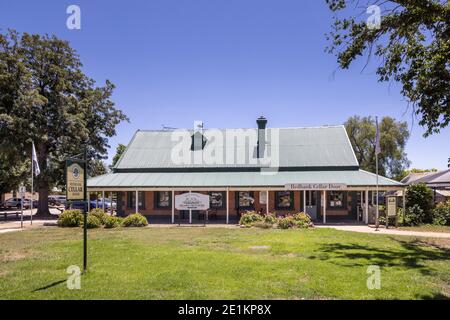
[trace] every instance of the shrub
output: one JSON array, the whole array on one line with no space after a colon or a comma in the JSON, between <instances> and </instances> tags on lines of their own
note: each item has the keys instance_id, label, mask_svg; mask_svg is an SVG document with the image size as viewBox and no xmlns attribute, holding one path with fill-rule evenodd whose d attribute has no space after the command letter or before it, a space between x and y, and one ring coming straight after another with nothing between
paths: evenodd
<instances>
[{"instance_id":1,"label":"shrub","mask_svg":"<svg viewBox=\"0 0 450 320\"><path fill-rule=\"evenodd\" d=\"M100 221L102 225L105 225L106 221L107 220L109 216L103 210L99 208L95 208L90 211L89 214L90 215L97 217Z\"/></svg>"},{"instance_id":2,"label":"shrub","mask_svg":"<svg viewBox=\"0 0 450 320\"><path fill-rule=\"evenodd\" d=\"M136 214L132 214L123 219L122 225L125 227L143 227L148 225L148 221L147 220L143 215L139 213L134 213Z\"/></svg>"},{"instance_id":3,"label":"shrub","mask_svg":"<svg viewBox=\"0 0 450 320\"><path fill-rule=\"evenodd\" d=\"M307 214L303 212L301 212L294 215L293 218L295 222L295 226L299 228L309 228L314 226L312 222L311 217Z\"/></svg>"},{"instance_id":4,"label":"shrub","mask_svg":"<svg viewBox=\"0 0 450 320\"><path fill-rule=\"evenodd\" d=\"M405 225L414 226L419 225L423 223L425 219L425 214L423 210L417 204L411 207L407 207L405 213L405 222L404 220Z\"/></svg>"},{"instance_id":5,"label":"shrub","mask_svg":"<svg viewBox=\"0 0 450 320\"><path fill-rule=\"evenodd\" d=\"M264 223L272 225L276 223L277 221L277 220L274 214L270 213L268 214L266 214L263 218Z\"/></svg>"},{"instance_id":6,"label":"shrub","mask_svg":"<svg viewBox=\"0 0 450 320\"><path fill-rule=\"evenodd\" d=\"M57 221L57 225L60 227L78 227L82 225L83 221L83 213L79 210L67 210L60 214L60 215Z\"/></svg>"},{"instance_id":7,"label":"shrub","mask_svg":"<svg viewBox=\"0 0 450 320\"><path fill-rule=\"evenodd\" d=\"M439 203L433 211L433 224L440 225L450 225L450 200L446 201L448 202Z\"/></svg>"},{"instance_id":8,"label":"shrub","mask_svg":"<svg viewBox=\"0 0 450 320\"><path fill-rule=\"evenodd\" d=\"M104 224L105 228L116 228L121 226L123 221L123 218L119 217L112 216L108 216Z\"/></svg>"},{"instance_id":9,"label":"shrub","mask_svg":"<svg viewBox=\"0 0 450 320\"><path fill-rule=\"evenodd\" d=\"M259 222L255 222L253 226L258 228L267 229L271 228L273 227L273 223L271 223L263 221L257 221Z\"/></svg>"},{"instance_id":10,"label":"shrub","mask_svg":"<svg viewBox=\"0 0 450 320\"><path fill-rule=\"evenodd\" d=\"M102 224L100 220L97 216L90 214L88 214L87 219L87 228L89 229L98 228L102 226Z\"/></svg>"},{"instance_id":11,"label":"shrub","mask_svg":"<svg viewBox=\"0 0 450 320\"><path fill-rule=\"evenodd\" d=\"M279 218L277 222L278 226L278 228L282 229L286 229L293 228L295 227L297 223L296 222L292 216L286 216L288 217Z\"/></svg>"},{"instance_id":12,"label":"shrub","mask_svg":"<svg viewBox=\"0 0 450 320\"><path fill-rule=\"evenodd\" d=\"M422 215L419 220L423 223L431 223L433 219L432 216L432 210L434 205L433 202L433 193L432 189L427 186L427 185L423 183L418 183L420 184L415 184L408 186L406 193L406 204L407 208L412 208L417 205L422 211ZM418 219L412 218L411 222Z\"/></svg>"},{"instance_id":13,"label":"shrub","mask_svg":"<svg viewBox=\"0 0 450 320\"><path fill-rule=\"evenodd\" d=\"M254 211L248 211L242 215L239 222L240 225L248 227L252 226L257 222L262 222L264 221L264 217Z\"/></svg>"}]
</instances>

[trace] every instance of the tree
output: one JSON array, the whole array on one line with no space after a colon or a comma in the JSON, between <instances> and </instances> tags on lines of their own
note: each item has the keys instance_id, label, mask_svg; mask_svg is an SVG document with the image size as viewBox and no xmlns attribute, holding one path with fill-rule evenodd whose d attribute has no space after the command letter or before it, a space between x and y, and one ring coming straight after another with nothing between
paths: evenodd
<instances>
[{"instance_id":1,"label":"tree","mask_svg":"<svg viewBox=\"0 0 450 320\"><path fill-rule=\"evenodd\" d=\"M95 159L95 160L90 161L89 165L88 163L89 175L90 177L94 177L105 174L109 171L107 171L107 167L105 164L102 160Z\"/></svg>"},{"instance_id":2,"label":"tree","mask_svg":"<svg viewBox=\"0 0 450 320\"><path fill-rule=\"evenodd\" d=\"M406 194L406 204L407 208L412 208L417 205L423 212L423 222L428 223L432 223L432 210L434 206L433 201L433 193L432 189L427 186L427 185L423 183L413 184L407 187Z\"/></svg>"},{"instance_id":3,"label":"tree","mask_svg":"<svg viewBox=\"0 0 450 320\"><path fill-rule=\"evenodd\" d=\"M78 55L68 42L49 35L31 35L10 30L5 34L0 34L0 141L8 141L9 145L23 153L18 159L24 161L30 158L31 142L34 141L41 172L35 179L36 188L39 194L38 216L48 215L48 191L53 184L64 184L64 162L66 158L83 155L85 147L89 161L104 158L108 147L108 138L114 136L116 125L127 118L121 111L116 108L111 98L114 86L109 80L103 87L96 86L94 80L86 76L81 69L82 65Z\"/></svg>"},{"instance_id":4,"label":"tree","mask_svg":"<svg viewBox=\"0 0 450 320\"><path fill-rule=\"evenodd\" d=\"M125 151L126 147L124 144L119 144L116 149L116 153L113 158L112 161L112 163L110 167L112 169L117 163L122 155Z\"/></svg>"},{"instance_id":5,"label":"tree","mask_svg":"<svg viewBox=\"0 0 450 320\"><path fill-rule=\"evenodd\" d=\"M420 119L419 124L426 128L425 136L438 132L449 124L450 120L450 4L447 0L413 0L409 1L399 0L385 1L375 0L371 4L383 7L379 27L375 24L368 26L366 22L368 16L343 18L335 17L331 32L326 36L332 44L327 48L328 52L336 55L339 66L343 69L347 69L359 56L366 56L368 65L370 59L374 57L378 59L376 72L380 81L396 81L402 85L401 94L406 97L414 112ZM347 12L349 4L356 2L351 0L326 0L329 7L333 12ZM363 13L367 10L364 6Z\"/></svg>"},{"instance_id":6,"label":"tree","mask_svg":"<svg viewBox=\"0 0 450 320\"><path fill-rule=\"evenodd\" d=\"M381 152L379 155L379 174L387 176L396 179L409 164L404 148L409 137L409 133L406 122L398 122L394 119L390 117L383 117L379 125L380 133L380 142ZM344 124L356 156L361 168L371 172L376 172L375 150L376 132L376 127L375 120L371 117L366 117L352 116Z\"/></svg>"}]
</instances>

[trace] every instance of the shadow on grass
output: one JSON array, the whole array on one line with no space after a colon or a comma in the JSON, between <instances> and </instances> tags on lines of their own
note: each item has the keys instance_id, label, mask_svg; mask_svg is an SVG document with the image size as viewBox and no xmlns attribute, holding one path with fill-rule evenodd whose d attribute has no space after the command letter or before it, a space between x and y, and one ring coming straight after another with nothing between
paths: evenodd
<instances>
[{"instance_id":1,"label":"shadow on grass","mask_svg":"<svg viewBox=\"0 0 450 320\"><path fill-rule=\"evenodd\" d=\"M421 295L417 296L418 299L429 300L450 300L450 297L447 296L440 293L435 293L437 294Z\"/></svg>"},{"instance_id":2,"label":"shadow on grass","mask_svg":"<svg viewBox=\"0 0 450 320\"><path fill-rule=\"evenodd\" d=\"M400 244L400 248L390 249L352 243L333 243L323 244L321 247L322 254L316 257L311 257L312 259L329 260L343 260L332 262L344 266L352 267L359 266L367 266L368 263L385 267L404 267L419 270L422 274L427 275L431 274L433 269L423 263L426 261L450 261L450 249L439 247L417 239L413 241L404 241L393 238L390 239Z\"/></svg>"},{"instance_id":3,"label":"shadow on grass","mask_svg":"<svg viewBox=\"0 0 450 320\"><path fill-rule=\"evenodd\" d=\"M50 284L34 290L31 292L36 292L43 291L50 288L54 287L58 285L66 282L68 280L58 280L60 281L56 281Z\"/></svg>"}]
</instances>

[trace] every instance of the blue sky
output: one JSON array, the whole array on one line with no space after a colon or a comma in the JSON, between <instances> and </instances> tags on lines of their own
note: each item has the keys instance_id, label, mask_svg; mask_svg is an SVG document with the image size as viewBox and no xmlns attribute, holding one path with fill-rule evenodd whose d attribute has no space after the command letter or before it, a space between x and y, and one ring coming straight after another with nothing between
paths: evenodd
<instances>
[{"instance_id":1,"label":"blue sky","mask_svg":"<svg viewBox=\"0 0 450 320\"><path fill-rule=\"evenodd\" d=\"M160 129L162 125L180 128L192 128L194 120L202 120L207 128L240 127L253 127L258 116L265 115L271 127L312 126L327 124L341 124L351 115L391 116L409 122L412 132L406 149L413 167L445 169L450 152L450 129L444 129L440 135L422 138L423 130L413 118L396 84L378 83L372 64L362 72L365 59L353 65L350 70L339 70L334 57L324 52L327 42L324 35L329 31L332 16L323 0L184 0L72 1L54 0L40 1L0 0L0 29L13 28L21 32L40 33L51 33L68 40L81 56L85 72L100 84L109 78L117 87L113 100L130 117L130 123L119 124L117 136L110 140L112 157L117 143L127 144L136 129ZM69 30L66 26L66 9L71 3L81 7L81 30Z\"/></svg>"}]
</instances>

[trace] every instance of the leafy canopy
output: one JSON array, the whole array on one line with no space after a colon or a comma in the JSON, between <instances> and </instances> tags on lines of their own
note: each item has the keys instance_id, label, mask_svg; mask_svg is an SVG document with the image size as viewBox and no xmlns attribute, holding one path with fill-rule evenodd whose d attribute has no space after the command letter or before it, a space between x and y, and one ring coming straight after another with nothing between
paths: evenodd
<instances>
[{"instance_id":1,"label":"leafy canopy","mask_svg":"<svg viewBox=\"0 0 450 320\"><path fill-rule=\"evenodd\" d=\"M387 176L395 179L399 179L399 175L402 175L404 170L409 166L409 161L405 152L405 146L410 134L406 122L398 122L394 119L390 117L384 117L379 124L381 153L379 155L379 174ZM371 117L352 116L344 124L346 129L357 159L362 169L372 172L376 171L375 151L376 133L376 128L375 119Z\"/></svg>"},{"instance_id":2,"label":"leafy canopy","mask_svg":"<svg viewBox=\"0 0 450 320\"><path fill-rule=\"evenodd\" d=\"M438 132L449 124L450 119L450 3L446 0L397 0L387 1L375 0L369 5L378 5L381 10L381 23L379 28L370 28L366 27L366 20L370 16L365 14L369 3L365 7L362 2L349 0L326 0L329 7L334 13L357 10L361 15L342 18L335 16L331 32L326 36L331 43L327 50L336 55L339 66L343 69L347 69L359 56L375 57L378 64L376 71L380 81L395 81L400 83L402 87L401 92L412 106L414 113L419 116L419 123L426 128L425 136Z\"/></svg>"},{"instance_id":3,"label":"leafy canopy","mask_svg":"<svg viewBox=\"0 0 450 320\"><path fill-rule=\"evenodd\" d=\"M107 80L105 86L96 86L95 81L84 74L79 56L68 42L49 35L31 35L10 30L4 34L0 34L0 142L2 150L12 150L14 157L7 156L6 167L25 164L29 160L31 149L31 141L34 141L41 172L36 181L40 196L39 210L48 211L45 203L46 193L51 185L63 183L64 160L69 157L82 156L87 145L88 160L104 159L108 146L108 138L116 134L116 126L122 121L128 119L115 105L111 98L115 86Z\"/></svg>"}]
</instances>

